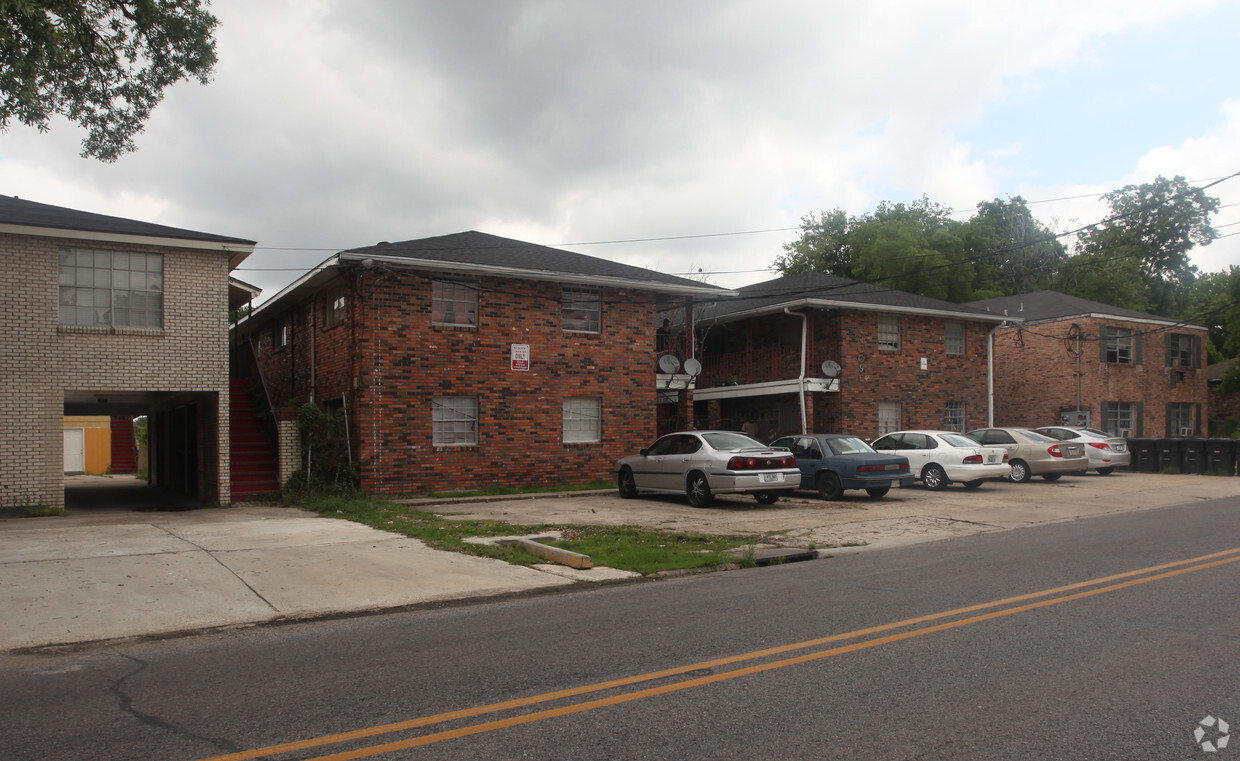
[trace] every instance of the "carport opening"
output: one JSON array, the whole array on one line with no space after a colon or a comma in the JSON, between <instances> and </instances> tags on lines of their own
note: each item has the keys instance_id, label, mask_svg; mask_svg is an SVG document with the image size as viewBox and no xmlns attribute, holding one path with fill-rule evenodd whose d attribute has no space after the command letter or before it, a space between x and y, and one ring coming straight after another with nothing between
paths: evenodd
<instances>
[{"instance_id":1,"label":"carport opening","mask_svg":"<svg viewBox=\"0 0 1240 761\"><path fill-rule=\"evenodd\" d=\"M218 395L211 393L124 391L66 391L64 407L65 455L64 505L67 512L186 510L213 504L218 468L215 416Z\"/></svg>"}]
</instances>

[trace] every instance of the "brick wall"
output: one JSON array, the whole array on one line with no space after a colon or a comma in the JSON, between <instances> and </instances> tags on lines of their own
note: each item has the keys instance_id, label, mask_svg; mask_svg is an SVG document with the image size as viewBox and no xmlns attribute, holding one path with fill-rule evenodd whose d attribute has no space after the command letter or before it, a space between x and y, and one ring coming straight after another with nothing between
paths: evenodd
<instances>
[{"instance_id":1,"label":"brick wall","mask_svg":"<svg viewBox=\"0 0 1240 761\"><path fill-rule=\"evenodd\" d=\"M655 433L654 298L649 292L602 288L602 331L597 334L564 332L561 325L561 285L537 281L483 277L470 279L479 287L478 327L466 328L431 325L431 275L406 271L364 272L316 295L313 313L304 299L290 310L305 324L305 336L295 330L295 345L280 350L269 345L271 331L259 328L259 360L277 407L308 388L296 369L310 370L311 345L316 401L329 402L347 396L352 442L364 489L372 494L399 494L505 485L550 485L610 478L615 461L647 444ZM432 446L432 398L442 396L468 396L478 398L478 442L477 446ZM602 442L587 444L562 443L562 401L569 396L599 398L602 404ZM347 318L333 326L325 325L323 310L334 292L346 294ZM512 343L530 346L530 370L521 372L510 369Z\"/></svg>"},{"instance_id":2,"label":"brick wall","mask_svg":"<svg viewBox=\"0 0 1240 761\"><path fill-rule=\"evenodd\" d=\"M1091 425L1101 428L1103 402L1140 402L1143 412L1137 435L1156 437L1167 436L1166 404L1172 403L1200 404L1203 424L1208 417L1208 397L1205 364L1205 332L1177 328L1174 332L1198 336L1202 354L1196 368L1169 367L1166 356L1166 328L1156 325L1094 318L1038 324L1024 329L1006 328L995 334L995 375L996 425L1037 426L1060 424L1060 412L1078 409L1076 341L1068 338L1071 323L1081 326L1079 408L1091 411ZM1128 364L1102 362L1099 339L1103 325L1141 332L1141 362Z\"/></svg>"},{"instance_id":3,"label":"brick wall","mask_svg":"<svg viewBox=\"0 0 1240 761\"><path fill-rule=\"evenodd\" d=\"M210 406L214 427L201 432L209 466L199 475L205 496L225 504L229 501L228 440L217 432L227 429L227 255L217 252L0 234L0 252L5 263L4 286L0 293L0 323L3 327L3 359L0 374L0 509L63 504L63 423L65 391L142 392L178 392L183 400ZM58 250L66 245L96 249L164 253L164 328L160 330L119 330L58 325Z\"/></svg>"}]
</instances>

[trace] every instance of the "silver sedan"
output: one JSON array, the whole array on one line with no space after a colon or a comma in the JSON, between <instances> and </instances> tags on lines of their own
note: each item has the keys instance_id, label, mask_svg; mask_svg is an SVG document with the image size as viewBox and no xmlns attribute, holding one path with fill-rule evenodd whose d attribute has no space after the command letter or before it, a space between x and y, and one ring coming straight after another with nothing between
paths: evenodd
<instances>
[{"instance_id":1,"label":"silver sedan","mask_svg":"<svg viewBox=\"0 0 1240 761\"><path fill-rule=\"evenodd\" d=\"M1117 468L1127 468L1131 461L1131 453L1124 438L1113 436L1101 430L1085 427L1053 426L1035 429L1039 432L1062 441L1070 441L1083 444L1091 468L1101 475L1109 475Z\"/></svg>"},{"instance_id":2,"label":"silver sedan","mask_svg":"<svg viewBox=\"0 0 1240 761\"><path fill-rule=\"evenodd\" d=\"M773 504L782 493L791 493L799 486L801 476L790 450L773 448L741 433L726 431L688 431L665 435L639 453L620 459L617 464L617 489L622 498L634 498L641 492L674 493L685 494L693 507L706 507L712 503L716 494L751 493L760 504Z\"/></svg>"}]
</instances>

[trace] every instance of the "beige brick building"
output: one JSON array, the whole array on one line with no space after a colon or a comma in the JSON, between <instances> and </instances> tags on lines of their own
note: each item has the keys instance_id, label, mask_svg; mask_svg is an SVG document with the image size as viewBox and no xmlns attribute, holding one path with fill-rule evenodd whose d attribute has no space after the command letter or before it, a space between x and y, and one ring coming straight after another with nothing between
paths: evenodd
<instances>
[{"instance_id":1,"label":"beige brick building","mask_svg":"<svg viewBox=\"0 0 1240 761\"><path fill-rule=\"evenodd\" d=\"M3 254L4 284L0 297L0 509L64 505L64 419L66 415L149 415L151 423L151 479L154 483L209 502L229 503L228 440L228 348L229 272L253 251L254 242L85 212L0 195L0 250Z\"/></svg>"},{"instance_id":2,"label":"beige brick building","mask_svg":"<svg viewBox=\"0 0 1240 761\"><path fill-rule=\"evenodd\" d=\"M1209 411L1206 360L1206 328L1049 291L973 302L970 306L1023 320L1021 327L1001 329L995 336L995 424L1011 426L1088 425L1118 436L1151 437L1203 436Z\"/></svg>"}]
</instances>

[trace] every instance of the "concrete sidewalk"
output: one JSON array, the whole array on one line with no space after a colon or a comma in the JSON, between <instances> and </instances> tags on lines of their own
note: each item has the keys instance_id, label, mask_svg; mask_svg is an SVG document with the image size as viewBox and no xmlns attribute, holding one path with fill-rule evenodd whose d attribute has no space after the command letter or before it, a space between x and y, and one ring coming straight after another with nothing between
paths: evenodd
<instances>
[{"instance_id":1,"label":"concrete sidewalk","mask_svg":"<svg viewBox=\"0 0 1240 761\"><path fill-rule=\"evenodd\" d=\"M0 519L0 650L83 642L395 608L431 602L516 593L628 576L609 568L578 571L559 566L518 567L500 561L432 550L416 540L291 508L242 506L170 512L93 509L64 517ZM692 509L683 498L651 496L626 501L613 494L525 497L485 501L423 500L419 508L467 519L497 519L519 524L625 524L692 532L761 535L791 547L814 544L828 555L856 549L826 550L832 546L858 544L874 549L1116 512L1240 496L1240 477L1116 473L1111 476L1067 477L1058 482L990 483L973 492L957 486L933 493L919 487L899 489L876 501L857 491L830 503L805 494L764 507L747 498L722 498L712 509Z\"/></svg>"}]
</instances>

